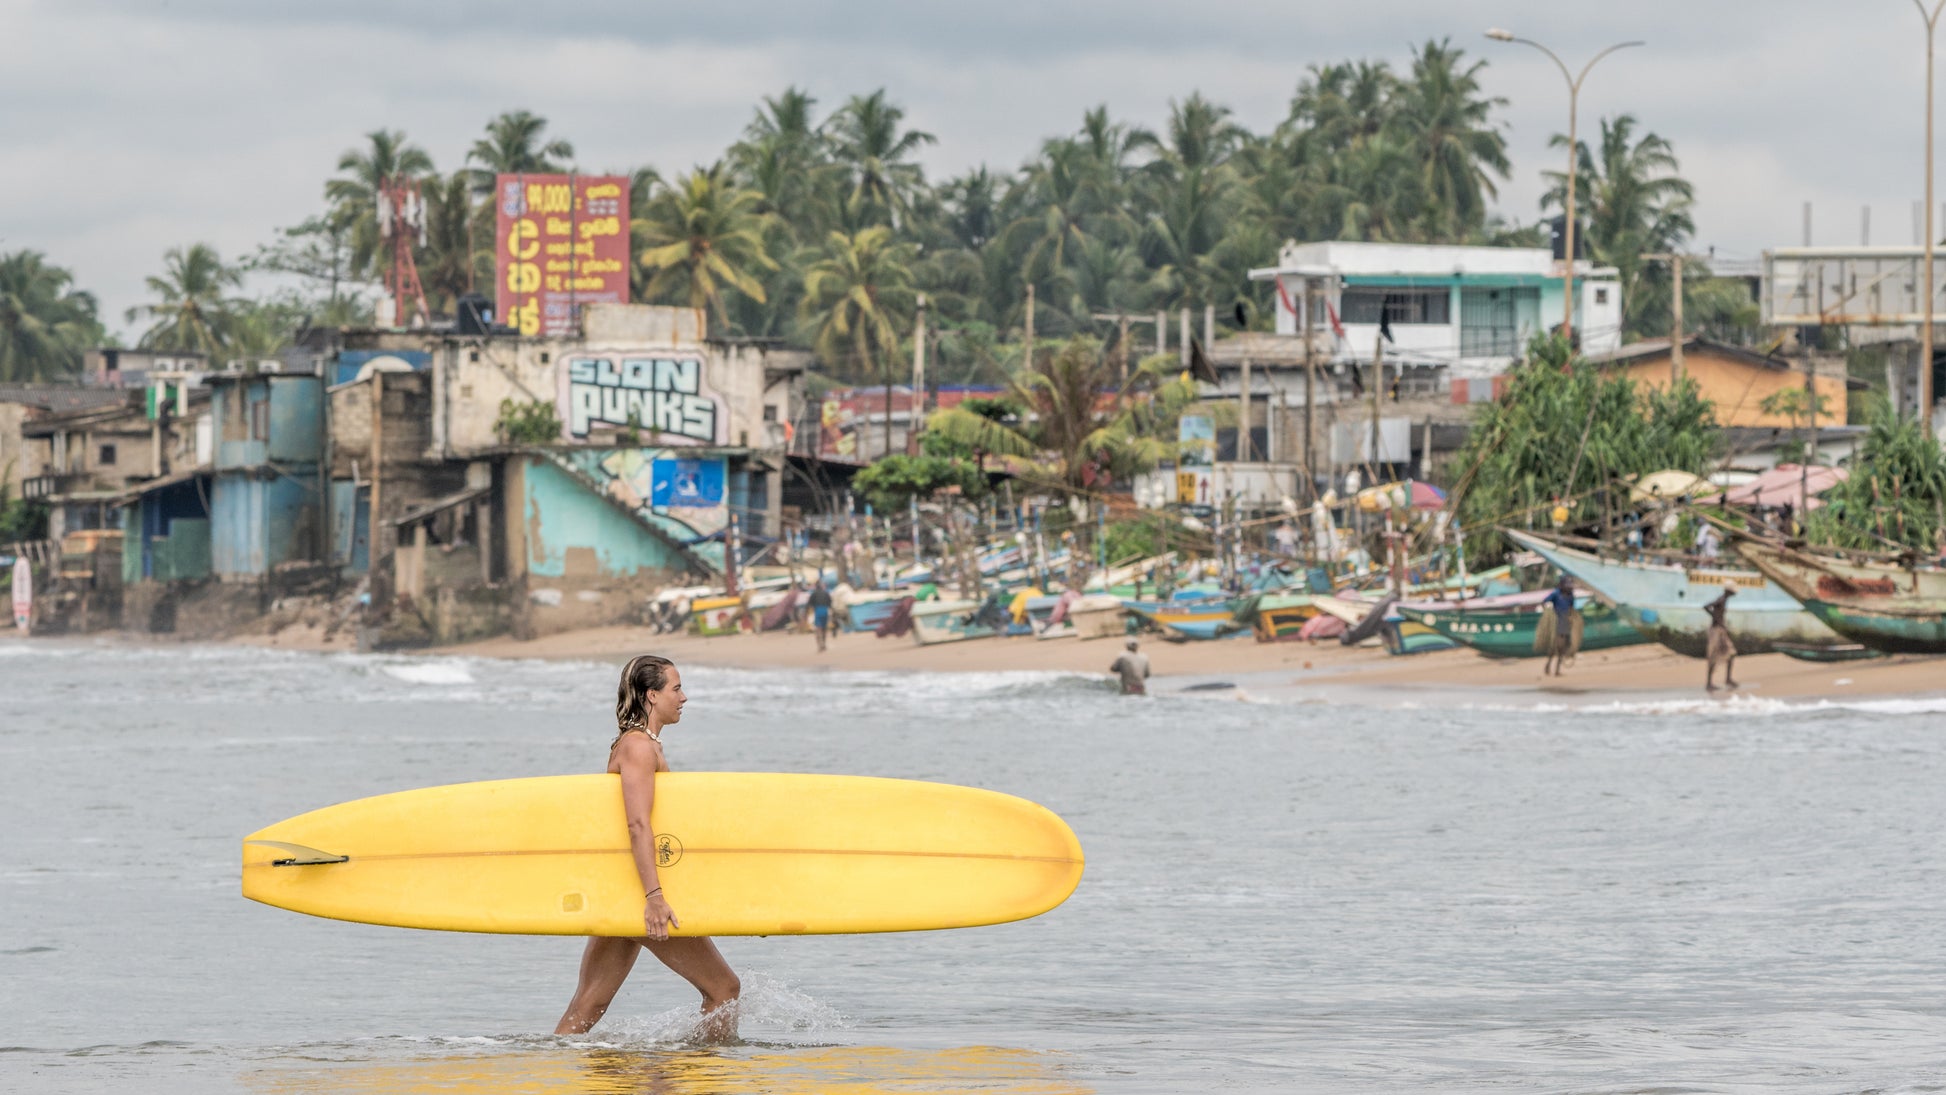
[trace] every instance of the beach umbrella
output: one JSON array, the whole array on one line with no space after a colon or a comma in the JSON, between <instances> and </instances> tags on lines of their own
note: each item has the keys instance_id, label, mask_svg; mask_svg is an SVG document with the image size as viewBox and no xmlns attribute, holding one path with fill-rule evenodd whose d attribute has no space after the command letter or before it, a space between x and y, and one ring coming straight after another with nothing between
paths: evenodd
<instances>
[{"instance_id":1,"label":"beach umbrella","mask_svg":"<svg viewBox=\"0 0 1946 1095\"><path fill-rule=\"evenodd\" d=\"M1674 468L1643 475L1633 482L1630 493L1631 502L1670 500L1717 489L1706 478Z\"/></svg>"}]
</instances>

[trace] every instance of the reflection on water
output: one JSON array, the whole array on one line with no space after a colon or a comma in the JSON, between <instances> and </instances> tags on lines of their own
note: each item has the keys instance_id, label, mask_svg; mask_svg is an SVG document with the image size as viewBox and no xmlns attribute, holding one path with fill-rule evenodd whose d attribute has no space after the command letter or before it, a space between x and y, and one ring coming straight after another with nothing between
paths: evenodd
<instances>
[{"instance_id":1,"label":"reflection on water","mask_svg":"<svg viewBox=\"0 0 1946 1095\"><path fill-rule=\"evenodd\" d=\"M506 1045L480 1049L459 1047L447 1054L321 1063L315 1049L299 1057L273 1058L241 1077L244 1087L270 1095L366 1093L393 1095L518 1095L573 1092L577 1095L832 1095L948 1095L977 1092L983 1095L1086 1095L1095 1089L1062 1078L1057 1055L1014 1049L981 1046L939 1050L917 1050L874 1047L764 1049L645 1048Z\"/></svg>"}]
</instances>

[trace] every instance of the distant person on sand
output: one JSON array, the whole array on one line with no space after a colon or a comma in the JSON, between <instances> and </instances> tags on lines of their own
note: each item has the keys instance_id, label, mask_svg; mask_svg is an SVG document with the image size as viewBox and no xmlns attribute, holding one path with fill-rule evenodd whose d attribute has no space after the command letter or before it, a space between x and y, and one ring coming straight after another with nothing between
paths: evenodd
<instances>
[{"instance_id":1,"label":"distant person on sand","mask_svg":"<svg viewBox=\"0 0 1946 1095\"><path fill-rule=\"evenodd\" d=\"M821 653L825 651L832 607L832 596L824 581L822 571L817 579L813 584L808 599L818 649Z\"/></svg>"},{"instance_id":2,"label":"distant person on sand","mask_svg":"<svg viewBox=\"0 0 1946 1095\"><path fill-rule=\"evenodd\" d=\"M1714 680L1718 664L1723 663L1725 684L1731 690L1739 687L1732 677L1736 650L1725 620L1728 601L1739 590L1734 581L1726 581L1722 594L1703 608L1709 617L1706 645L1707 659L1706 691L1713 692L1717 690Z\"/></svg>"},{"instance_id":3,"label":"distant person on sand","mask_svg":"<svg viewBox=\"0 0 1946 1095\"><path fill-rule=\"evenodd\" d=\"M642 950L647 950L695 987L703 995L701 1036L709 1041L724 1042L736 1036L740 981L708 937L670 938L670 928L680 928L679 918L665 897L658 879L657 841L650 822L657 773L669 771L659 734L679 721L686 701L678 669L667 658L641 654L630 661L621 674L616 709L618 733L611 746L606 772L619 775L633 862L644 892L643 936L589 938L581 961L577 989L554 1033L584 1034L602 1018Z\"/></svg>"},{"instance_id":4,"label":"distant person on sand","mask_svg":"<svg viewBox=\"0 0 1946 1095\"><path fill-rule=\"evenodd\" d=\"M1574 627L1576 616L1574 601L1574 584L1571 577L1563 576L1557 587L1543 602L1544 608L1552 610L1552 634L1549 640L1543 675L1560 676L1574 652Z\"/></svg>"},{"instance_id":5,"label":"distant person on sand","mask_svg":"<svg viewBox=\"0 0 1946 1095\"><path fill-rule=\"evenodd\" d=\"M1118 657L1110 667L1110 671L1118 675L1122 695L1146 695L1146 680L1150 674L1150 665L1147 656L1140 653L1138 639L1127 639L1125 652Z\"/></svg>"}]
</instances>

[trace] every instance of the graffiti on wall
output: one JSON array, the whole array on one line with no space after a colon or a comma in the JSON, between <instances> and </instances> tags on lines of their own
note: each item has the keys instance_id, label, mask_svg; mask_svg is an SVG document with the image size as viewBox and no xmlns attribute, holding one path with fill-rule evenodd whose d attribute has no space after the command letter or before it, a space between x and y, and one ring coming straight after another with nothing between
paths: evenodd
<instances>
[{"instance_id":1,"label":"graffiti on wall","mask_svg":"<svg viewBox=\"0 0 1946 1095\"><path fill-rule=\"evenodd\" d=\"M570 440L584 440L594 427L627 428L632 425L662 442L721 443L726 426L722 402L703 387L701 358L626 354L578 356L567 359L562 370L561 415Z\"/></svg>"},{"instance_id":2,"label":"graffiti on wall","mask_svg":"<svg viewBox=\"0 0 1946 1095\"><path fill-rule=\"evenodd\" d=\"M563 454L611 499L686 540L703 537L722 531L728 522L726 461L722 458L696 458L680 454L681 450L642 448L572 450Z\"/></svg>"}]
</instances>

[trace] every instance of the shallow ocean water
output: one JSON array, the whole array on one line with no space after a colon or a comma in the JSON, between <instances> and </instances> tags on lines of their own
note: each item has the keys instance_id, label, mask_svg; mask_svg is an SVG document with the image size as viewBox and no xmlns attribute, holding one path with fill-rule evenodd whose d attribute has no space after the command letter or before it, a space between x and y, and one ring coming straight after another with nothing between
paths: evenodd
<instances>
[{"instance_id":1,"label":"shallow ocean water","mask_svg":"<svg viewBox=\"0 0 1946 1095\"><path fill-rule=\"evenodd\" d=\"M1044 802L1074 825L1089 858L1081 888L1053 913L1019 924L944 933L723 940L746 985L742 1045L706 1048L688 1040L694 993L650 960L639 965L607 1021L583 1039L546 1036L572 988L578 941L416 932L328 922L255 905L237 895L238 839L255 827L326 803L429 784L600 769L609 739L614 665L58 642L0 642L0 1090L32 1092L1038 1092L1324 1091L1817 1092L1946 1090L1945 739L1937 701L1825 704L1663 702L1576 708L1450 702L1314 701L1287 689L1122 700L1097 681L1059 674L938 675L685 669L691 705L666 742L676 768L843 772L958 782Z\"/></svg>"}]
</instances>

